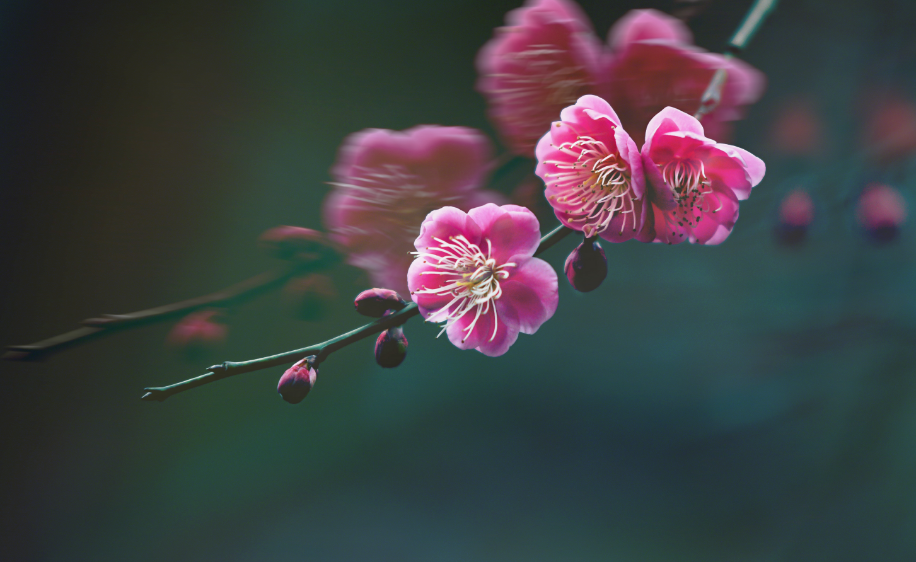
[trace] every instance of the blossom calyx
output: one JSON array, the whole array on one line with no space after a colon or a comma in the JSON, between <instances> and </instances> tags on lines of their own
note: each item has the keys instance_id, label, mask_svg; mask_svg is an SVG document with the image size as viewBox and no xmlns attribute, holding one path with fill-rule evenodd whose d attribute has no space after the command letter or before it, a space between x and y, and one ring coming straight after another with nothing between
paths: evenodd
<instances>
[{"instance_id":1,"label":"blossom calyx","mask_svg":"<svg viewBox=\"0 0 916 562\"><path fill-rule=\"evenodd\" d=\"M587 238L567 257L564 268L567 278L574 289L581 292L589 292L599 287L607 275L607 261L604 250L595 238Z\"/></svg>"},{"instance_id":2,"label":"blossom calyx","mask_svg":"<svg viewBox=\"0 0 916 562\"><path fill-rule=\"evenodd\" d=\"M359 293L354 302L355 307L357 312L362 315L375 318L380 318L390 311L397 311L403 309L407 303L397 292L388 289L376 288L372 288Z\"/></svg>"},{"instance_id":3,"label":"blossom calyx","mask_svg":"<svg viewBox=\"0 0 916 562\"><path fill-rule=\"evenodd\" d=\"M407 353L408 342L401 326L395 326L380 333L375 345L374 351L377 364L384 368L393 368L399 366L405 358Z\"/></svg>"},{"instance_id":4,"label":"blossom calyx","mask_svg":"<svg viewBox=\"0 0 916 562\"><path fill-rule=\"evenodd\" d=\"M315 383L318 372L316 360L316 356L309 356L296 363L285 372L280 379L278 385L278 392L285 401L294 404L301 402L308 394Z\"/></svg>"}]
</instances>

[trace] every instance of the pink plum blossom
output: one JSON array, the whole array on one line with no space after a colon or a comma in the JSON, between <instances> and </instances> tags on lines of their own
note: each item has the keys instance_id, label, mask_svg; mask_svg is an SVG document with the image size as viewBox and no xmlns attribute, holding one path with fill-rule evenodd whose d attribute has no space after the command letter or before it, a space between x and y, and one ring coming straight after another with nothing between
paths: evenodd
<instances>
[{"instance_id":1,"label":"pink plum blossom","mask_svg":"<svg viewBox=\"0 0 916 562\"><path fill-rule=\"evenodd\" d=\"M447 207L431 212L423 222L419 237L415 240L416 258L408 271L408 283L412 298L426 320L445 323L443 330L454 345L461 349L475 349L488 356L503 355L516 340L519 332L532 334L555 313L558 301L557 273L545 261L532 257L540 242L539 222L530 210L513 205L488 204L465 212L453 207Z\"/></svg>"},{"instance_id":2,"label":"pink plum blossom","mask_svg":"<svg viewBox=\"0 0 916 562\"><path fill-rule=\"evenodd\" d=\"M175 324L167 336L167 343L179 348L192 348L212 346L224 342L227 336L228 328L225 324L215 321L222 315L222 311L215 309L206 309L190 313Z\"/></svg>"},{"instance_id":3,"label":"pink plum blossom","mask_svg":"<svg viewBox=\"0 0 916 562\"><path fill-rule=\"evenodd\" d=\"M535 145L549 124L562 109L584 94L593 92L597 83L601 48L588 20L575 3L567 0L529 0L524 7L507 14L507 26L497 29L494 38L481 49L477 61L479 76L477 88L488 99L490 116L510 150L516 154L531 156Z\"/></svg>"},{"instance_id":4,"label":"pink plum blossom","mask_svg":"<svg viewBox=\"0 0 916 562\"><path fill-rule=\"evenodd\" d=\"M716 142L704 136L704 128L697 119L675 108L666 107L649 122L642 151L645 172L650 186L649 192L654 220L645 224L654 224L654 241L675 244L688 240L692 243L713 245L721 243L728 237L738 217L738 202L748 198L753 187L760 183L765 173L765 166L762 160L741 148Z\"/></svg>"},{"instance_id":5,"label":"pink plum blossom","mask_svg":"<svg viewBox=\"0 0 916 562\"><path fill-rule=\"evenodd\" d=\"M802 243L806 237L808 229L814 220L815 214L815 206L813 200L805 190L798 188L786 195L780 203L778 211L778 220L775 231L778 240L785 245L790 246Z\"/></svg>"},{"instance_id":6,"label":"pink plum blossom","mask_svg":"<svg viewBox=\"0 0 916 562\"><path fill-rule=\"evenodd\" d=\"M545 181L547 201L553 206L556 215L565 226L583 232L586 237L600 236L612 242L621 242L632 238L642 230L646 217L645 195L646 191L642 161L636 144L624 130L617 115L607 102L597 96L587 95L582 97L573 105L562 110L560 118L539 141L536 150L538 162L536 173Z\"/></svg>"},{"instance_id":7,"label":"pink plum blossom","mask_svg":"<svg viewBox=\"0 0 916 562\"><path fill-rule=\"evenodd\" d=\"M718 107L704 117L704 123L711 136L722 139L728 133L726 122L741 118L741 108L754 102L760 97L764 84L763 74L745 63L707 52L693 45L691 32L680 20L654 10L633 10L619 20L612 28L609 35L610 55L605 59L604 70L607 81L602 91L605 97L616 110L624 127L631 132L636 143L643 143L642 133L652 117L665 107L671 106L692 114L699 108L701 97L716 71L721 68L727 69L727 77Z\"/></svg>"},{"instance_id":8,"label":"pink plum blossom","mask_svg":"<svg viewBox=\"0 0 916 562\"><path fill-rule=\"evenodd\" d=\"M335 189L325 201L323 215L332 240L347 249L349 263L368 271L374 284L406 293L406 273L412 259L409 253L419 232L419 225L430 211L446 205L467 209L499 198L498 193L478 190L486 177L492 149L489 140L481 133L470 128L421 125L402 132L377 129L370 129L352 135L344 141L332 171Z\"/></svg>"}]
</instances>

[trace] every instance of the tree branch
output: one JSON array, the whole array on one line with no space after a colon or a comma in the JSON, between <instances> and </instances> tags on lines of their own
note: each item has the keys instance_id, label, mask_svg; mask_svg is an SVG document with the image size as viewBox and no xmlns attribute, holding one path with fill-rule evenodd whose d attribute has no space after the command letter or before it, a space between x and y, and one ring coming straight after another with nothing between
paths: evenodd
<instances>
[{"instance_id":1,"label":"tree branch","mask_svg":"<svg viewBox=\"0 0 916 562\"><path fill-rule=\"evenodd\" d=\"M235 375L292 363L311 355L316 355L318 365L334 352L369 336L379 333L388 328L403 324L413 317L419 314L419 310L414 302L399 311L319 344L266 357L240 362L229 361L210 367L208 372L200 376L167 386L146 388L141 400L161 402L172 395ZM539 255L570 234L575 231L563 226L559 226L543 237L534 255Z\"/></svg>"}]
</instances>

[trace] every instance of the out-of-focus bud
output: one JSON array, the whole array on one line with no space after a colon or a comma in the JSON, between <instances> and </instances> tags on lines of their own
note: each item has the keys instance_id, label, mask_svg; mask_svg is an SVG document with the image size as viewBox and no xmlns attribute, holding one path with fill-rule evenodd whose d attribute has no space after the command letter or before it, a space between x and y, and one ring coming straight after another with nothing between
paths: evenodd
<instances>
[{"instance_id":1,"label":"out-of-focus bud","mask_svg":"<svg viewBox=\"0 0 916 562\"><path fill-rule=\"evenodd\" d=\"M797 189L788 194L781 202L778 213L778 221L775 231L778 241L786 245L797 245L804 241L809 227L814 219L815 210L813 201L806 191Z\"/></svg>"},{"instance_id":2,"label":"out-of-focus bud","mask_svg":"<svg viewBox=\"0 0 916 562\"><path fill-rule=\"evenodd\" d=\"M337 251L333 243L329 241L323 233L307 228L291 226L278 226L265 231L259 238L261 246L273 256L277 258L287 260L294 259L306 261L314 261L339 258Z\"/></svg>"},{"instance_id":3,"label":"out-of-focus bud","mask_svg":"<svg viewBox=\"0 0 916 562\"><path fill-rule=\"evenodd\" d=\"M294 404L301 402L308 394L315 383L318 372L317 367L314 362L317 356L310 356L296 363L285 372L280 379L278 385L278 392L285 401Z\"/></svg>"},{"instance_id":4,"label":"out-of-focus bud","mask_svg":"<svg viewBox=\"0 0 916 562\"><path fill-rule=\"evenodd\" d=\"M338 293L332 281L328 276L321 274L312 274L291 279L283 288L283 294L289 309L294 311L297 317L303 320L317 320L327 312L329 302L337 297Z\"/></svg>"},{"instance_id":5,"label":"out-of-focus bud","mask_svg":"<svg viewBox=\"0 0 916 562\"><path fill-rule=\"evenodd\" d=\"M812 156L821 152L823 144L822 124L812 100L804 98L792 98L782 103L770 128L769 140L773 150L791 156Z\"/></svg>"},{"instance_id":6,"label":"out-of-focus bud","mask_svg":"<svg viewBox=\"0 0 916 562\"><path fill-rule=\"evenodd\" d=\"M361 292L356 298L354 304L357 312L362 315L370 317L379 318L383 316L390 311L397 311L403 309L407 303L397 292L388 289L374 288Z\"/></svg>"},{"instance_id":7,"label":"out-of-focus bud","mask_svg":"<svg viewBox=\"0 0 916 562\"><path fill-rule=\"evenodd\" d=\"M876 163L887 164L913 156L916 152L916 102L901 94L891 91L876 92L867 98L868 108L866 112L863 144L866 152Z\"/></svg>"},{"instance_id":8,"label":"out-of-focus bud","mask_svg":"<svg viewBox=\"0 0 916 562\"><path fill-rule=\"evenodd\" d=\"M375 357L378 364L384 368L393 368L399 366L405 358L407 353L408 342L401 327L397 326L388 329L382 332L377 339L375 346Z\"/></svg>"},{"instance_id":9,"label":"out-of-focus bud","mask_svg":"<svg viewBox=\"0 0 916 562\"><path fill-rule=\"evenodd\" d=\"M564 267L566 275L572 287L581 292L589 292L599 287L607 275L607 261L604 250L598 242L596 238L587 238L568 256Z\"/></svg>"},{"instance_id":10,"label":"out-of-focus bud","mask_svg":"<svg viewBox=\"0 0 916 562\"><path fill-rule=\"evenodd\" d=\"M885 243L895 240L899 233L900 228L906 219L907 213L906 203L902 195L895 188L882 184L874 183L867 186L860 196L856 210L856 219L867 235L874 241L878 243Z\"/></svg>"},{"instance_id":11,"label":"out-of-focus bud","mask_svg":"<svg viewBox=\"0 0 916 562\"><path fill-rule=\"evenodd\" d=\"M221 343L225 340L228 330L226 325L215 321L215 318L221 314L220 310L208 309L191 313L175 324L167 337L167 342L172 345L183 349L204 348Z\"/></svg>"}]
</instances>

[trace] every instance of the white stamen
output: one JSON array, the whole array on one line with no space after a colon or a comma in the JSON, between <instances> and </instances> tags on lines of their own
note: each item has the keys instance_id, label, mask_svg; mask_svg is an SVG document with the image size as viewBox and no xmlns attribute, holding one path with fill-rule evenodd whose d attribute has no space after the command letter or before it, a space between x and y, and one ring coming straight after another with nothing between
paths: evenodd
<instances>
[{"instance_id":1,"label":"white stamen","mask_svg":"<svg viewBox=\"0 0 916 562\"><path fill-rule=\"evenodd\" d=\"M487 239L487 251L485 255L479 246L468 241L464 235L449 237L448 242L439 238L433 238L440 246L428 247L424 251L412 252L415 256L434 267L435 271L425 271L420 275L446 275L452 277L444 280L440 286L431 290L424 286L413 294L449 295L453 297L449 303L428 317L426 321L446 322L439 336L451 325L469 313L474 311L474 319L462 330L467 332L462 341L463 343L470 336L480 317L489 313L492 307L494 322L494 329L489 341L492 342L496 337L498 321L495 303L502 295L500 280L506 280L510 275L507 268L516 266L515 262L498 265L492 254L492 243Z\"/></svg>"}]
</instances>

